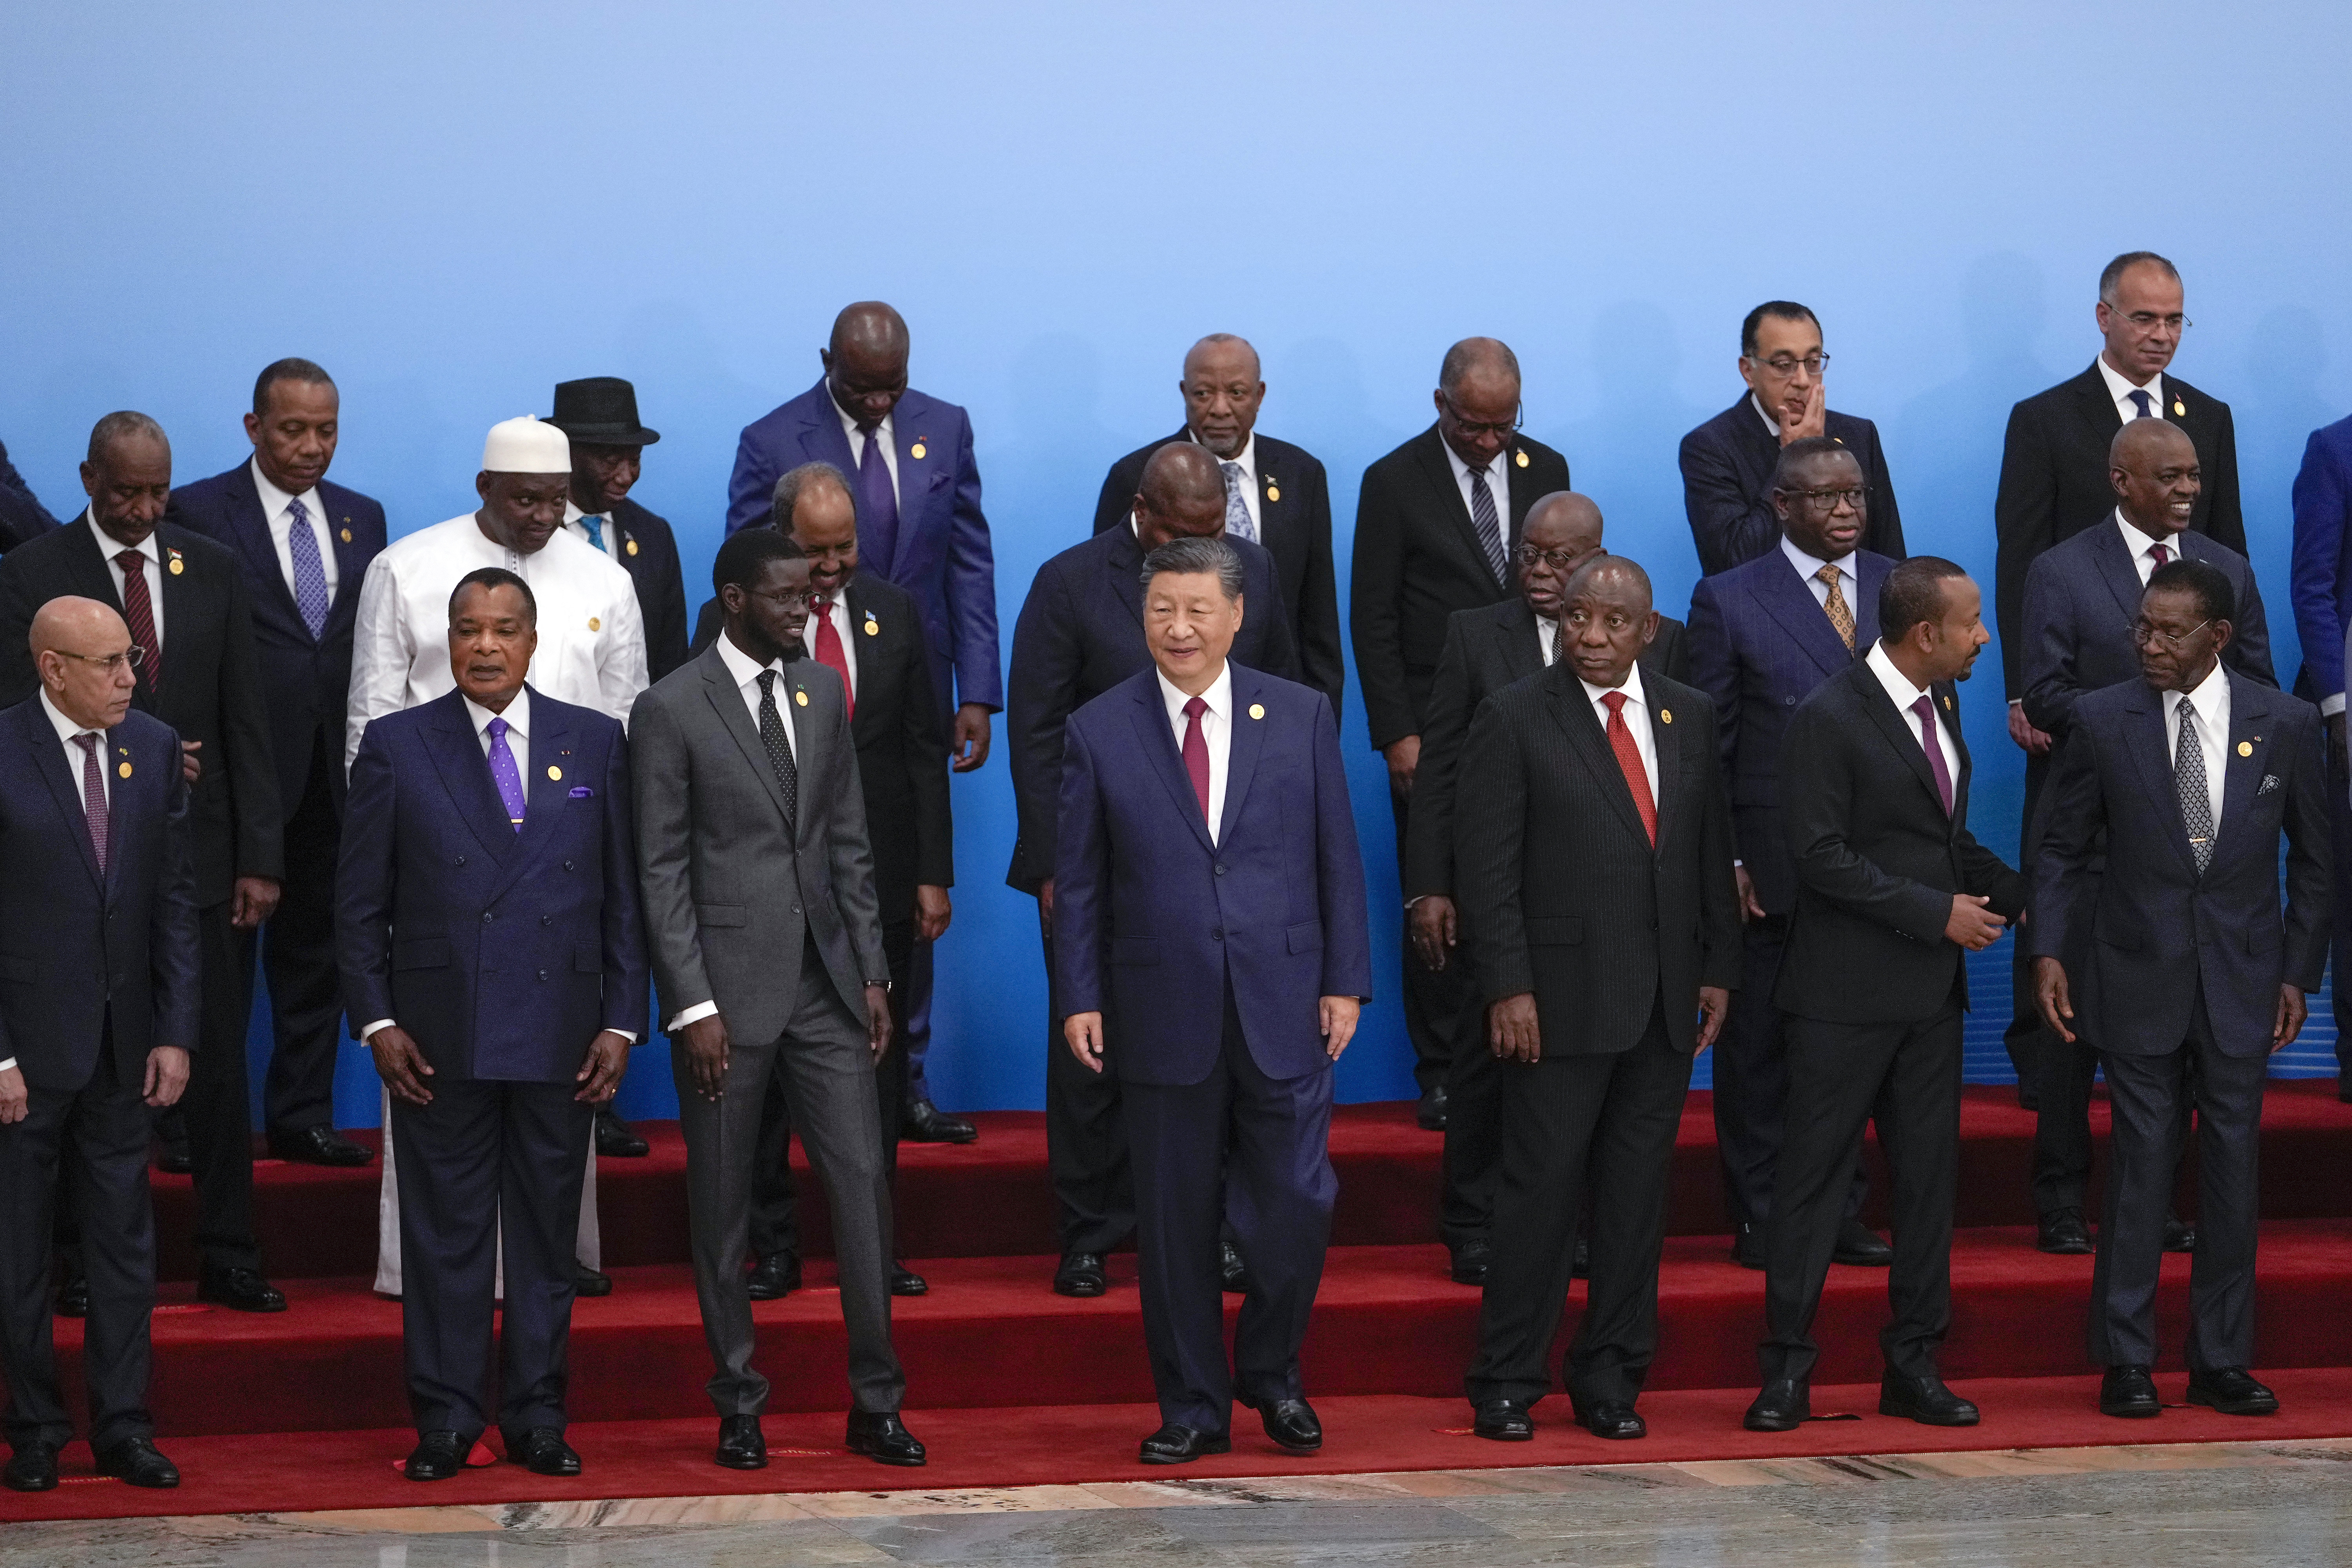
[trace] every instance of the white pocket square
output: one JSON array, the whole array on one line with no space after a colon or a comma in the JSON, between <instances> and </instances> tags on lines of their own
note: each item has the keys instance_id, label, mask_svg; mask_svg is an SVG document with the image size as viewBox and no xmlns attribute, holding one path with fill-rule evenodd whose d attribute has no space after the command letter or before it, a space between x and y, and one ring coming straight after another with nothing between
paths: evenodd
<instances>
[{"instance_id":1,"label":"white pocket square","mask_svg":"<svg viewBox=\"0 0 2352 1568\"><path fill-rule=\"evenodd\" d=\"M2257 792L2258 795L2270 794L2280 786L2281 781L2277 774L2266 774L2263 779Z\"/></svg>"}]
</instances>

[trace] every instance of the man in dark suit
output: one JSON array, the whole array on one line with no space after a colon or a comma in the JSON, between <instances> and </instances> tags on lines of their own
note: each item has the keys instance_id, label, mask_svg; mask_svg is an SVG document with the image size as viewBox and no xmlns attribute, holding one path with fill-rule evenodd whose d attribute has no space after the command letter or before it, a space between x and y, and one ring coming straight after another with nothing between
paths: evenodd
<instances>
[{"instance_id":1,"label":"man in dark suit","mask_svg":"<svg viewBox=\"0 0 2352 1568\"><path fill-rule=\"evenodd\" d=\"M35 495L30 487L9 460L5 445L0 445L0 552L58 525Z\"/></svg>"},{"instance_id":2,"label":"man in dark suit","mask_svg":"<svg viewBox=\"0 0 2352 1568\"><path fill-rule=\"evenodd\" d=\"M1881 636L1865 658L1814 689L1789 721L1782 757L1784 829L1801 884L1776 995L1789 1020L1787 1131L1767 1234L1767 1337L1759 1350L1763 1386L1743 1420L1748 1430L1790 1431L1810 1415L1809 1379L1818 1354L1811 1331L1832 1257L1856 1146L1866 1119L1876 1119L1892 1169L1895 1241L1879 1412L1937 1426L1974 1426L1979 1411L1943 1384L1935 1360L1950 1319L1949 1257L1958 1167L1962 1015L1968 1005L1963 952L1989 947L2024 910L2025 882L1967 830L1969 756L1960 732L1955 689L1987 641L1979 589L1949 561L1921 555L1889 571L1878 602Z\"/></svg>"},{"instance_id":3,"label":"man in dark suit","mask_svg":"<svg viewBox=\"0 0 2352 1568\"><path fill-rule=\"evenodd\" d=\"M171 450L162 429L146 415L110 414L96 425L80 474L90 501L84 517L0 556L0 700L23 699L40 684L25 637L40 605L56 597L77 595L118 608L142 651L132 702L180 735L194 784L189 810L202 954L201 1038L183 1106L196 1194L200 1299L245 1311L283 1311L286 1299L262 1276L253 1223L252 1161L246 1049L256 931L278 901L282 867L278 764L255 647L251 600L243 569L228 547L163 521L170 493ZM64 1297L69 1308L82 1293L69 1278Z\"/></svg>"},{"instance_id":4,"label":"man in dark suit","mask_svg":"<svg viewBox=\"0 0 2352 1568\"><path fill-rule=\"evenodd\" d=\"M185 1086L198 1034L198 924L179 740L165 723L131 709L137 649L125 625L108 605L68 595L43 605L28 630L39 682L36 695L0 713L0 852L10 871L0 888L0 1330L8 1399L1 1423L15 1453L0 1478L12 1490L42 1491L58 1486L57 1454L73 1434L59 1392L48 1291L55 1200L62 1184L79 1193L92 1286L81 1370L90 1403L89 1437L99 1471L142 1487L176 1487L179 1472L155 1447L147 1398L156 1259L147 1166L149 1108L171 1105Z\"/></svg>"},{"instance_id":5,"label":"man in dark suit","mask_svg":"<svg viewBox=\"0 0 2352 1568\"><path fill-rule=\"evenodd\" d=\"M2338 656L2352 630L2352 416L2312 432L2293 487L2294 531L2289 590L2301 645L2307 652L2294 691L2319 705L2329 741L2326 750L2331 808L2330 839L2334 861L2332 943L2336 973L2352 975L2352 754L2347 745L2345 662ZM2352 984L2330 994L2336 1031L2340 1100L2352 1101Z\"/></svg>"},{"instance_id":6,"label":"man in dark suit","mask_svg":"<svg viewBox=\"0 0 2352 1568\"><path fill-rule=\"evenodd\" d=\"M1636 667L1656 627L1646 574L1632 562L1607 556L1584 566L1566 587L1559 660L1482 704L1465 754L1456 833L1461 897L1492 1054L1500 1064L1504 1151L1494 1227L1506 1240L1488 1270L1476 1355L1465 1383L1478 1436L1507 1442L1533 1436L1529 1410L1552 1386L1546 1364L1566 1299L1577 1232L1589 1195L1592 1215L1591 1290L1564 1376L1579 1423L1604 1439L1640 1438L1646 1427L1634 1407L1655 1349L1658 1278L1671 1160L1695 1056L1715 1041L1741 966L1729 808L1716 749L1714 715L1702 692Z\"/></svg>"},{"instance_id":7,"label":"man in dark suit","mask_svg":"<svg viewBox=\"0 0 2352 1568\"><path fill-rule=\"evenodd\" d=\"M1602 515L1588 497L1558 491L1529 507L1512 560L1519 595L1497 605L1454 614L1430 695L1407 851L1404 889L1409 931L1422 963L1436 973L1459 961L1454 856L1454 802L1462 748L1473 717L1488 696L1554 665L1559 655L1563 591L1571 576L1602 553ZM1483 1008L1465 1007L1448 1074L1441 1230L1452 1255L1452 1276L1463 1285L1483 1285L1490 1252L1488 1237L1499 1159L1499 1090L1504 1076L1487 1046ZM1657 630L1637 654L1644 671L1678 681L1687 678L1687 658L1682 624L1652 612Z\"/></svg>"},{"instance_id":8,"label":"man in dark suit","mask_svg":"<svg viewBox=\"0 0 2352 1568\"><path fill-rule=\"evenodd\" d=\"M809 558L782 531L754 528L727 539L713 567L726 627L708 651L644 693L631 716L639 868L688 1152L688 1221L697 1291L715 1372L707 1387L721 1419L716 1463L746 1470L768 1462L760 1420L771 1385L751 1365L755 1335L744 1271L762 1112L771 1079L786 1074L789 1103L830 1200L852 1401L846 1447L886 1465L921 1466L927 1454L898 1416L906 1381L890 1339L892 1210L872 1076L891 1044L890 983L845 689L831 668L800 656L811 602Z\"/></svg>"},{"instance_id":9,"label":"man in dark suit","mask_svg":"<svg viewBox=\"0 0 2352 1568\"><path fill-rule=\"evenodd\" d=\"M1157 546L1143 565L1144 628L1152 663L1071 715L1060 793L1055 930L1056 1004L1072 1058L1090 1075L1115 1074L1134 1172L1145 1332L1163 1425L1141 1443L1141 1462L1169 1465L1229 1450L1232 1402L1257 1409L1267 1436L1286 1453L1318 1452L1323 1431L1305 1395L1298 1358L1321 1275L1338 1183L1328 1155L1333 1072L1371 989L1365 890L1335 721L1321 693L1230 660L1248 609L1239 543L1199 533ZM1225 1352L1217 1235L1229 1221L1252 1268L1231 1362Z\"/></svg>"},{"instance_id":10,"label":"man in dark suit","mask_svg":"<svg viewBox=\"0 0 2352 1568\"><path fill-rule=\"evenodd\" d=\"M368 564L387 542L385 517L380 503L324 479L340 440L340 395L325 371L308 360L285 358L261 372L245 428L255 452L248 462L173 490L165 521L204 534L234 552L247 586L284 822L282 898L260 933L261 965L270 997L275 1047L264 1090L265 1125L273 1157L334 1166L365 1165L373 1152L338 1134L332 1123L334 1071L341 1031L341 995L334 947L334 879L345 779L341 761L357 602Z\"/></svg>"},{"instance_id":11,"label":"man in dark suit","mask_svg":"<svg viewBox=\"0 0 2352 1568\"><path fill-rule=\"evenodd\" d=\"M2154 1417L2163 1408L2149 1373L2158 1353L2155 1305L2163 1238L2188 1107L2197 1110L2200 1237L2191 1270L2188 1401L2231 1414L2271 1415L2277 1399L2248 1373L2254 1347L2260 1126L2268 1057L2295 1039L2326 963L2330 871L2322 728L2311 705L2223 668L2219 656L2231 639L2232 590L2220 569L2197 560L2169 563L2151 575L2133 627L2142 675L2081 698L2049 785L2034 878L2032 932L2038 1005L2052 1030L2071 1044L2078 1010L2100 1048L2114 1110L2111 1161L2088 1324L2089 1354L2105 1368L2100 1408L2111 1416ZM2287 899L2279 899L2282 835Z\"/></svg>"},{"instance_id":12,"label":"man in dark suit","mask_svg":"<svg viewBox=\"0 0 2352 1568\"><path fill-rule=\"evenodd\" d=\"M2251 566L2242 555L2187 528L2200 486L2197 453L2187 434L2167 421L2151 419L2120 426L2111 447L2111 476L2117 505L2109 524L2083 531L2039 557L2028 574L2023 621L2027 641L2022 705L2029 721L2063 745L2077 700L2088 692L2137 678L2140 661L2130 638L2144 584L2167 562L2186 559L2211 563L2231 584L2236 614L2221 657L2242 674L2275 689L2263 605ZM2085 1255L2093 1249L2084 1210L2093 1153L2088 1106L2098 1058L2092 1037L2066 1043L2037 1026L2028 1058L2037 1064L2038 1123L2032 1184L2041 1250ZM2167 1217L2167 1250L2192 1251L2194 1233L2178 1217ZM2062 956L2077 970L2089 959L2086 945ZM2028 851L2024 870L2034 876L2033 852ZM2082 873L2095 884L2096 861ZM2087 945L2088 928L2076 927L2076 937Z\"/></svg>"},{"instance_id":13,"label":"man in dark suit","mask_svg":"<svg viewBox=\"0 0 2352 1568\"><path fill-rule=\"evenodd\" d=\"M1362 479L1352 552L1350 624L1370 740L1387 760L1401 879L1405 869L1411 805L1436 667L1454 612L1499 604L1513 596L1508 558L1536 499L1570 488L1568 462L1559 454L1522 436L1521 373L1510 348L1489 337L1455 342L1441 363L1434 426L1373 463ZM1434 972L1423 963L1409 930L1404 938L1404 1011L1421 1093L1417 1114L1422 1126L1442 1131L1446 1121L1446 1078L1469 994L1459 968Z\"/></svg>"},{"instance_id":14,"label":"man in dark suit","mask_svg":"<svg viewBox=\"0 0 2352 1568\"><path fill-rule=\"evenodd\" d=\"M1128 522L1145 462L1158 447L1177 440L1197 443L1216 458L1227 485L1226 537L1258 542L1274 557L1305 682L1323 691L1338 716L1344 689L1343 652L1336 594L1328 482L1323 464L1303 449L1254 432L1265 391L1257 353L1244 339L1220 331L1199 340L1186 354L1180 388L1185 405L1185 426L1176 433L1128 454L1112 466L1102 487L1093 527L1097 534Z\"/></svg>"},{"instance_id":15,"label":"man in dark suit","mask_svg":"<svg viewBox=\"0 0 2352 1568\"><path fill-rule=\"evenodd\" d=\"M401 1198L406 1383L419 1438L404 1469L417 1482L454 1478L489 1420L481 1397L501 1261L505 1305L498 1335L503 1394L497 1413L508 1459L542 1476L577 1476L582 1461L565 1439L565 1398L578 1220L594 1107L616 1089L648 1007L645 942L630 825L631 792L626 741L616 720L532 692L524 680L536 643L536 599L521 577L495 566L467 574L450 597L447 643L457 689L437 700L372 721L350 773L349 824L340 868L337 942L353 1034L367 1045L389 1092Z\"/></svg>"},{"instance_id":16,"label":"man in dark suit","mask_svg":"<svg viewBox=\"0 0 2352 1568\"><path fill-rule=\"evenodd\" d=\"M1771 490L1781 539L1773 552L1696 585L1690 624L1693 679L1714 701L1721 757L1730 793L1744 931L1742 975L1715 1060L1714 1111L1738 1262L1760 1270L1784 1133L1789 1087L1786 1024L1773 994L1800 884L1783 823L1782 740L1797 705L1823 683L1852 668L1877 642L1879 594L1895 563L1860 547L1872 500L1853 448L1824 437L1810 437L1784 448ZM1836 1242L1836 1262L1884 1268L1892 1250L1859 1220L1868 1179L1857 1160Z\"/></svg>"},{"instance_id":17,"label":"man in dark suit","mask_svg":"<svg viewBox=\"0 0 2352 1568\"><path fill-rule=\"evenodd\" d=\"M812 463L790 471L778 481L773 523L808 555L813 601L803 643L814 645L814 658L841 677L848 700L891 988L894 1025L903 1021L901 998L913 942L942 935L951 919L952 849L946 739L932 695L920 626L910 595L886 581L858 574L856 497L845 475L828 464ZM792 1127L788 1075L780 1070L770 1081L761 1119L749 1240L756 1262L746 1289L754 1300L780 1299L801 1286L795 1185L788 1164ZM905 1051L888 1052L875 1074L885 1165L894 1188L906 1088ZM714 597L698 616L694 647L706 650L724 630L724 605ZM926 1295L928 1282L893 1259L890 1285L894 1296Z\"/></svg>"},{"instance_id":18,"label":"man in dark suit","mask_svg":"<svg viewBox=\"0 0 2352 1568\"><path fill-rule=\"evenodd\" d=\"M1865 477L1868 518L1862 548L1896 561L1906 554L1897 503L1875 425L1870 420L1826 409L1822 331L1811 309L1792 301L1772 300L1753 309L1743 321L1738 370L1748 395L1685 435L1678 451L1687 514L1703 574L1713 575L1771 552L1781 534L1770 491L1781 451L1798 440L1828 437L1853 453Z\"/></svg>"},{"instance_id":19,"label":"man in dark suit","mask_svg":"<svg viewBox=\"0 0 2352 1568\"><path fill-rule=\"evenodd\" d=\"M972 772L984 764L990 750L990 715L1003 708L992 541L982 507L969 418L964 409L908 388L908 329L898 311L884 302L864 301L844 308L834 323L819 384L743 430L730 482L727 531L767 521L776 479L806 461L824 461L856 477L861 551L866 572L906 589L918 602L929 653L933 692L947 729L953 772ZM973 1124L935 1108L926 1076L933 969L930 944L917 938L905 997L909 1085L906 1133L920 1141L966 1142L978 1136Z\"/></svg>"},{"instance_id":20,"label":"man in dark suit","mask_svg":"<svg viewBox=\"0 0 2352 1568\"><path fill-rule=\"evenodd\" d=\"M1227 492L1216 459L1201 446L1173 442L1147 459L1128 528L1106 531L1048 560L1040 569L1016 623L1007 739L1020 827L1007 884L1036 897L1050 983L1057 955L1054 936L1058 820L1067 719L1078 707L1151 667L1141 574L1149 552L1176 538L1221 536L1225 526ZM1050 1006L1046 1082L1048 1156L1060 1216L1061 1259L1053 1288L1067 1296L1099 1297L1107 1287L1102 1258L1132 1231L1136 1219L1117 1077L1084 1072L1065 1048L1058 1003ZM1286 681L1300 675L1273 560L1264 548L1231 541L1240 563L1246 602L1260 608L1237 629L1234 658Z\"/></svg>"}]
</instances>

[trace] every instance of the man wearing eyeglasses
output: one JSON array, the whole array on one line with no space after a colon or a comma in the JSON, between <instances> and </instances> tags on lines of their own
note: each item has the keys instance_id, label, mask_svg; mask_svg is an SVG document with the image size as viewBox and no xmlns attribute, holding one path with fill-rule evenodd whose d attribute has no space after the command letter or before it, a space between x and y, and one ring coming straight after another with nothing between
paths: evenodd
<instances>
[{"instance_id":1,"label":"man wearing eyeglasses","mask_svg":"<svg viewBox=\"0 0 2352 1568\"><path fill-rule=\"evenodd\" d=\"M2221 658L2241 675L2275 689L2264 611L2252 570L2242 554L2189 530L2201 480L2196 449L2187 434L2167 421L2151 419L2123 424L2111 443L2110 477L2116 504L2109 525L2084 531L2038 558L2028 575L2025 591L2022 708L2029 721L2061 743L2070 731L2078 698L2139 676L2141 660L2130 629L2150 574L2173 560L2202 561L2221 573L2232 591L2234 635L2222 645ZM2087 1255L2093 1248L2084 1208L2093 1146L2087 1110L2098 1051L2087 1023L2075 1041L2046 1040L2038 1055L2038 1122L2032 1184L2042 1251ZM2195 1234L2180 1219L2167 1221L2166 1249L2190 1251ZM2077 930L2082 944L2063 960L2077 973L2088 960L2088 931ZM2095 889L2097 871L2084 871Z\"/></svg>"},{"instance_id":2,"label":"man wearing eyeglasses","mask_svg":"<svg viewBox=\"0 0 2352 1568\"><path fill-rule=\"evenodd\" d=\"M1364 474L1360 495L1351 574L1351 634L1371 742L1387 761L1401 872L1404 867L1410 812L1429 700L1452 614L1502 603L1514 595L1509 559L1535 499L1571 488L1568 463L1560 453L1522 436L1521 373L1513 351L1496 339L1479 337L1455 342L1442 362L1433 426L1375 462ZM1447 1113L1446 1078L1467 992L1458 969L1434 972L1423 963L1408 931L1403 963L1406 1024L1416 1058L1420 1125L1444 1131Z\"/></svg>"},{"instance_id":3,"label":"man wearing eyeglasses","mask_svg":"<svg viewBox=\"0 0 2352 1568\"><path fill-rule=\"evenodd\" d=\"M1791 300L1769 300L1753 309L1743 321L1738 369L1748 391L1736 405L1686 434L1679 448L1685 507L1704 575L1713 575L1771 552L1781 533L1770 496L1771 480L1781 452L1801 438L1828 437L1849 448L1862 466L1869 490L1868 522L1861 547L1896 561L1906 553L1895 493L1875 426L1867 419L1827 409L1824 372L1829 362L1818 321L1809 308Z\"/></svg>"}]
</instances>

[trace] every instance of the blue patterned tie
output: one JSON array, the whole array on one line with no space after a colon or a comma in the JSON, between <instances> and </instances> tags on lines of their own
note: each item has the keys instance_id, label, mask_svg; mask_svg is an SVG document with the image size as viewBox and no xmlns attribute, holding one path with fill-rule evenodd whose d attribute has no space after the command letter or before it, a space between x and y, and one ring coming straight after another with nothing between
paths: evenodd
<instances>
[{"instance_id":1,"label":"blue patterned tie","mask_svg":"<svg viewBox=\"0 0 2352 1568\"><path fill-rule=\"evenodd\" d=\"M490 739L488 759L493 779L512 826L519 833L522 828L526 814L526 794L516 760L505 739L510 726L502 717L492 718L487 727Z\"/></svg>"},{"instance_id":2,"label":"blue patterned tie","mask_svg":"<svg viewBox=\"0 0 2352 1568\"><path fill-rule=\"evenodd\" d=\"M1245 479L1243 469L1237 462L1224 460L1220 466L1224 478L1226 491L1225 531L1229 536L1256 542L1256 528L1251 518L1244 493Z\"/></svg>"},{"instance_id":3,"label":"blue patterned tie","mask_svg":"<svg viewBox=\"0 0 2352 1568\"><path fill-rule=\"evenodd\" d=\"M578 521L588 534L590 542L601 552L604 550L603 532L603 516L583 513Z\"/></svg>"},{"instance_id":4,"label":"blue patterned tie","mask_svg":"<svg viewBox=\"0 0 2352 1568\"><path fill-rule=\"evenodd\" d=\"M320 637L330 611L330 598L320 548L303 502L298 498L289 501L289 543L296 605L313 639Z\"/></svg>"},{"instance_id":5,"label":"blue patterned tie","mask_svg":"<svg viewBox=\"0 0 2352 1568\"><path fill-rule=\"evenodd\" d=\"M2127 394L2128 398L2133 402L2137 409L2136 418L2147 418L2153 416L2154 410L2149 394L2146 390L2134 389Z\"/></svg>"},{"instance_id":6,"label":"blue patterned tie","mask_svg":"<svg viewBox=\"0 0 2352 1568\"><path fill-rule=\"evenodd\" d=\"M1472 512L1476 534L1486 558L1498 583L1510 583L1498 514L1485 468L1472 469Z\"/></svg>"},{"instance_id":7,"label":"blue patterned tie","mask_svg":"<svg viewBox=\"0 0 2352 1568\"><path fill-rule=\"evenodd\" d=\"M894 563L896 535L900 518L894 480L881 448L882 434L878 426L859 426L865 445L858 469L860 501L859 531L863 552L871 556L878 574L887 577Z\"/></svg>"}]
</instances>

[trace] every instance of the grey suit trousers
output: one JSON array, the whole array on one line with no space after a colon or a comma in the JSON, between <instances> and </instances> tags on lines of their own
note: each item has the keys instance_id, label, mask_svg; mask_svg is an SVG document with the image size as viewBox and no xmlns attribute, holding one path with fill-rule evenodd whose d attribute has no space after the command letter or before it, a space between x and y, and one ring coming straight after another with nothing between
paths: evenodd
<instances>
[{"instance_id":1,"label":"grey suit trousers","mask_svg":"<svg viewBox=\"0 0 2352 1568\"><path fill-rule=\"evenodd\" d=\"M892 1345L888 1272L893 1253L893 1221L867 1035L841 999L814 945L804 942L797 1001L784 1035L768 1042L732 1041L724 1092L713 1102L694 1087L688 1052L674 1048L673 1066L688 1154L690 1247L706 1338L716 1370L707 1388L720 1416L761 1414L771 1385L751 1365L755 1334L745 1273L762 1105L772 1074L783 1072L796 1126L830 1201L854 1409L894 1413L903 1401L904 1375Z\"/></svg>"}]
</instances>

